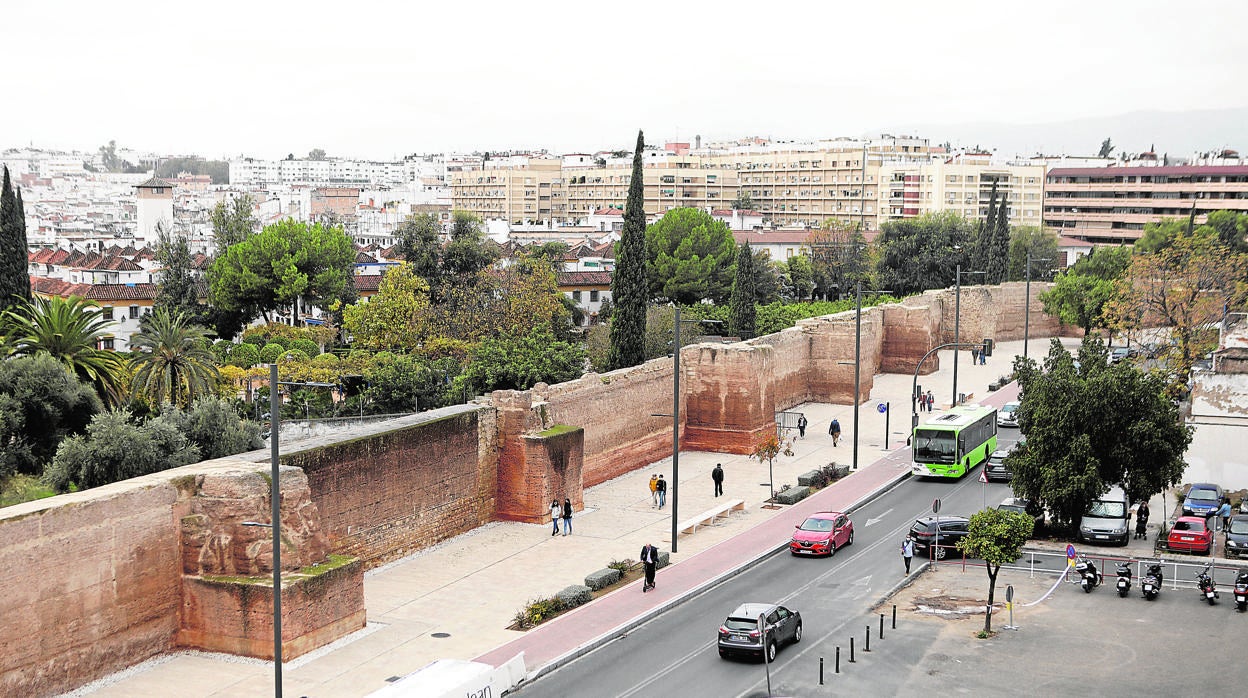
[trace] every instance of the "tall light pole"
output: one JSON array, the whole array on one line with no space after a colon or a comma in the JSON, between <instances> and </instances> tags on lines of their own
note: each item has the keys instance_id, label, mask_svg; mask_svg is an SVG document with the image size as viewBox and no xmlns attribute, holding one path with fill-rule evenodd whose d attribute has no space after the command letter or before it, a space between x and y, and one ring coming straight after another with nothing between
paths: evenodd
<instances>
[{"instance_id":1,"label":"tall light pole","mask_svg":"<svg viewBox=\"0 0 1248 698\"><path fill-rule=\"evenodd\" d=\"M1023 354L1024 359L1028 358L1029 340L1029 328L1030 308L1031 294L1030 296L1031 267L1032 259L1030 250L1028 250L1026 261L1026 288L1025 311L1024 353ZM1034 261L1043 261L1050 264L1054 258L1038 258Z\"/></svg>"},{"instance_id":2,"label":"tall light pole","mask_svg":"<svg viewBox=\"0 0 1248 698\"><path fill-rule=\"evenodd\" d=\"M960 263L956 265L955 280L955 328L954 345L960 344L960 277L962 273ZM953 369L953 393L951 402L951 406L955 406L959 404L957 388L958 381L959 351L955 347ZM987 274L983 271L967 271L967 275L976 274ZM954 246L954 251L961 252L961 246Z\"/></svg>"}]
</instances>

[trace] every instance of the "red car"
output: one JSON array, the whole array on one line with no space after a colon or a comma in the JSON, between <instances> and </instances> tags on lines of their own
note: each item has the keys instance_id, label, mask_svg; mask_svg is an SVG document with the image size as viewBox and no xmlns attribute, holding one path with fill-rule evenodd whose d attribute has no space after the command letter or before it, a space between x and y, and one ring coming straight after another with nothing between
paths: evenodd
<instances>
[{"instance_id":1,"label":"red car","mask_svg":"<svg viewBox=\"0 0 1248 698\"><path fill-rule=\"evenodd\" d=\"M854 534L852 522L846 514L838 512L820 512L812 515L796 527L790 543L790 552L794 555L834 555L837 549L853 543Z\"/></svg>"},{"instance_id":2,"label":"red car","mask_svg":"<svg viewBox=\"0 0 1248 698\"><path fill-rule=\"evenodd\" d=\"M1213 544L1213 532L1207 527L1205 518L1190 516L1184 516L1176 520L1167 537L1167 547L1171 550L1180 551L1199 552L1203 554L1209 554Z\"/></svg>"}]
</instances>

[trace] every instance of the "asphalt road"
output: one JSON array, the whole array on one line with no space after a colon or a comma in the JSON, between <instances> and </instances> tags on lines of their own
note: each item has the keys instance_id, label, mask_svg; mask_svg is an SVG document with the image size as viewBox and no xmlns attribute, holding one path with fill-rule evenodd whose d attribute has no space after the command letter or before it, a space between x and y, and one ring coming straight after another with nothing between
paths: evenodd
<instances>
[{"instance_id":1,"label":"asphalt road","mask_svg":"<svg viewBox=\"0 0 1248 698\"><path fill-rule=\"evenodd\" d=\"M795 558L783 552L643 625L632 632L522 688L518 693L526 698L545 696L767 696L767 666L758 662L727 660L718 657L715 641L717 627L738 604L749 601L781 603L803 614L804 636L801 643L781 649L770 669L772 696L809 695L817 688L819 657L826 658L825 672L830 676L836 646L841 646L847 663L849 637L855 637L860 653L868 623L878 634L878 617L870 614L870 607L904 579L898 546L916 517L930 514L933 498L942 499L941 514L968 516L986 505L993 506L1012 494L1006 484L980 484L978 468L956 482L910 479L854 514L855 543L830 558ZM1001 430L998 448L1006 448L1017 438L1017 430ZM921 657L923 649L917 645L911 650Z\"/></svg>"}]
</instances>

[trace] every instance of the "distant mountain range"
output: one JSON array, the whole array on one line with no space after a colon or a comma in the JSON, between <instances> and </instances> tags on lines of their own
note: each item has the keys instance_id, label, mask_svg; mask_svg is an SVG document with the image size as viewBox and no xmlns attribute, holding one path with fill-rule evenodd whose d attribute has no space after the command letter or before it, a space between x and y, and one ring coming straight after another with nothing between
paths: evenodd
<instances>
[{"instance_id":1,"label":"distant mountain range","mask_svg":"<svg viewBox=\"0 0 1248 698\"><path fill-rule=\"evenodd\" d=\"M1124 152L1137 154L1155 146L1158 155L1187 158L1194 153L1231 148L1248 157L1248 107L1174 112L1153 110L1132 112L1114 116L1035 124L973 123L949 124L904 124L882 130L893 135L914 135L929 139L934 146L948 142L955 147L979 147L993 151L1000 156L1030 156L1039 153L1051 155L1095 156L1105 138L1112 138L1115 157Z\"/></svg>"}]
</instances>

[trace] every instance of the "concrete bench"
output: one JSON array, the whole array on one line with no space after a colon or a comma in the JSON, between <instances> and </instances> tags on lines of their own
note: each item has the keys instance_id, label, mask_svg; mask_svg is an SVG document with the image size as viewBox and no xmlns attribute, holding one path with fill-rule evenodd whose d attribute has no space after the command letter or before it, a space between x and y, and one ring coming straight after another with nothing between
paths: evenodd
<instances>
[{"instance_id":1,"label":"concrete bench","mask_svg":"<svg viewBox=\"0 0 1248 698\"><path fill-rule=\"evenodd\" d=\"M693 533L698 526L712 524L720 517L729 518L733 511L745 511L745 504L743 500L729 500L723 504L715 507L682 522L677 526L680 533Z\"/></svg>"}]
</instances>

